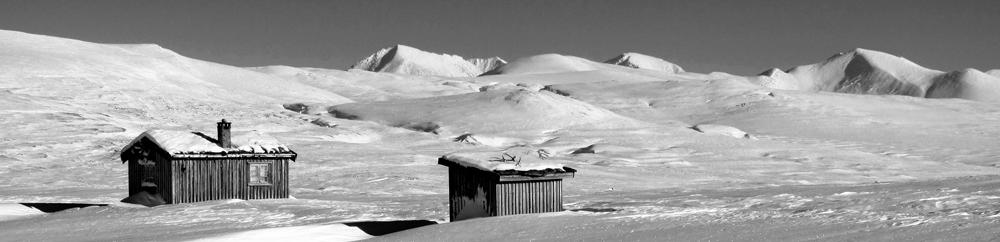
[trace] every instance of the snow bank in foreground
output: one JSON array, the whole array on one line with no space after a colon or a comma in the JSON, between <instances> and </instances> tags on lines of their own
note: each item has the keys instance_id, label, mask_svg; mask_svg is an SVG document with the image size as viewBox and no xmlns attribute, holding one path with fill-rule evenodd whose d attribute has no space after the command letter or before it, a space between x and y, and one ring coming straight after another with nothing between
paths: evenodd
<instances>
[{"instance_id":1,"label":"snow bank in foreground","mask_svg":"<svg viewBox=\"0 0 1000 242\"><path fill-rule=\"evenodd\" d=\"M342 224L327 224L325 225L309 225L259 229L194 240L199 242L234 241L244 242L257 241L299 241L303 242L308 241L355 241L375 237L366 233L357 227L353 227Z\"/></svg>"}]
</instances>

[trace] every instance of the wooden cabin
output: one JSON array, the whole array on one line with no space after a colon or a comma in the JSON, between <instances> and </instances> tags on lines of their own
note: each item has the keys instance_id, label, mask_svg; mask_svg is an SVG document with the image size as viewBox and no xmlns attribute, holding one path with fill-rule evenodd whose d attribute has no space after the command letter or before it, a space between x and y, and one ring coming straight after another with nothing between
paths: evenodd
<instances>
[{"instance_id":1,"label":"wooden cabin","mask_svg":"<svg viewBox=\"0 0 1000 242\"><path fill-rule=\"evenodd\" d=\"M575 176L575 169L552 163L557 161L540 159L536 156L525 155L521 157L509 156L505 153L481 154L450 154L439 158L438 164L449 167L449 200L451 221L455 221L479 217L562 211L562 179Z\"/></svg>"},{"instance_id":2,"label":"wooden cabin","mask_svg":"<svg viewBox=\"0 0 1000 242\"><path fill-rule=\"evenodd\" d=\"M224 119L217 123L217 139L198 132L162 130L156 129L146 131L134 139L121 150L121 161L128 164L129 199L140 193L152 193L158 195L167 204L185 203L221 199L268 199L289 197L289 164L296 159L297 154L271 137L257 132L246 132L235 136L231 136L231 124Z\"/></svg>"}]
</instances>

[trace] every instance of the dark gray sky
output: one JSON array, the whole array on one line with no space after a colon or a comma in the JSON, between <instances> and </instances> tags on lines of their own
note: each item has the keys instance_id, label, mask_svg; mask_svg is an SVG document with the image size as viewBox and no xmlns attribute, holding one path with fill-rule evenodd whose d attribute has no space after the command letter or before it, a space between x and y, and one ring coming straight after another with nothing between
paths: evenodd
<instances>
[{"instance_id":1,"label":"dark gray sky","mask_svg":"<svg viewBox=\"0 0 1000 242\"><path fill-rule=\"evenodd\" d=\"M500 56L508 60L541 53L560 53L602 61L629 50L667 59L695 72L723 71L738 74L754 74L770 67L787 67L821 61L834 53L859 47L884 51L907 58L930 68L948 70L970 67L982 70L1000 68L1000 4L997 0L967 1L872 0L860 1L763 0L705 1L536 1L478 0L432 1L425 0L377 1L81 1L0 1L0 28L105 43L156 43L190 57L239 66L284 65L343 69L379 49L399 43L433 52L457 54L466 57Z\"/></svg>"}]
</instances>

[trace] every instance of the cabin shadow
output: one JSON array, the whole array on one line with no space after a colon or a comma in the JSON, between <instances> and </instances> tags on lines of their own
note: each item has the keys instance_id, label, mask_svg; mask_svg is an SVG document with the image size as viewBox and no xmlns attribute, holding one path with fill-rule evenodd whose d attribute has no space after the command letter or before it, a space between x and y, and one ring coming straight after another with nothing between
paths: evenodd
<instances>
[{"instance_id":1,"label":"cabin shadow","mask_svg":"<svg viewBox=\"0 0 1000 242\"><path fill-rule=\"evenodd\" d=\"M20 203L24 206L34 208L40 211L47 213L52 213L70 209L78 208L82 208L96 206L107 206L107 204L96 204L74 203Z\"/></svg>"},{"instance_id":2,"label":"cabin shadow","mask_svg":"<svg viewBox=\"0 0 1000 242\"><path fill-rule=\"evenodd\" d=\"M401 231L424 226L436 224L436 222L428 220L399 220L397 221L369 221L359 222L343 223L348 226L355 227L370 235L380 236Z\"/></svg>"}]
</instances>

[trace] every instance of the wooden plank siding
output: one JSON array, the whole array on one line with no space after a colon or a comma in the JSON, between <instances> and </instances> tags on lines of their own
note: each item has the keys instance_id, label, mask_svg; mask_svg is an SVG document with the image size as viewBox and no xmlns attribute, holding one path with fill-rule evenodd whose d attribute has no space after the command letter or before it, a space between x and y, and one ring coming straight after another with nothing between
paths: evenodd
<instances>
[{"instance_id":1,"label":"wooden plank siding","mask_svg":"<svg viewBox=\"0 0 1000 242\"><path fill-rule=\"evenodd\" d=\"M449 213L451 221L456 221L478 217L498 216L531 213L555 212L562 211L562 180L558 178L536 179L532 180L528 179L509 181L500 181L496 174L471 168L456 166L449 166Z\"/></svg>"},{"instance_id":2,"label":"wooden plank siding","mask_svg":"<svg viewBox=\"0 0 1000 242\"><path fill-rule=\"evenodd\" d=\"M174 185L180 189L176 189L176 195L171 203L182 203L224 199L260 199L289 198L288 181L288 171L289 159L279 158L257 158L238 157L234 158L211 158L177 159L172 163L173 179ZM265 163L270 164L270 173L271 185L249 185L249 163Z\"/></svg>"},{"instance_id":3,"label":"wooden plank siding","mask_svg":"<svg viewBox=\"0 0 1000 242\"><path fill-rule=\"evenodd\" d=\"M497 193L496 216L530 213L557 212L563 210L562 203L562 181L558 179L552 180L539 180L529 181L503 182L496 184Z\"/></svg>"}]
</instances>

